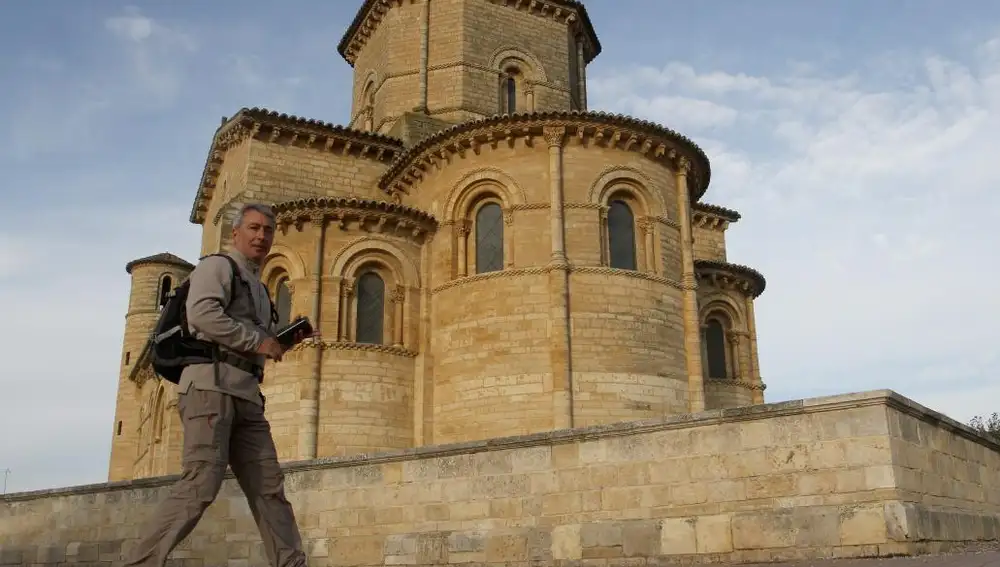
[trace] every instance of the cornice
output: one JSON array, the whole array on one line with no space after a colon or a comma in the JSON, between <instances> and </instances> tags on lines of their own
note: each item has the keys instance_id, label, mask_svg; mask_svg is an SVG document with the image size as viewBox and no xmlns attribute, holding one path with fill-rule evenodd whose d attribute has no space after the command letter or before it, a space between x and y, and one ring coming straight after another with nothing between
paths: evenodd
<instances>
[{"instance_id":1,"label":"cornice","mask_svg":"<svg viewBox=\"0 0 1000 567\"><path fill-rule=\"evenodd\" d=\"M757 383L736 378L716 378L708 377L706 381L708 383L719 385L737 387L752 391L759 391L763 392L767 389L767 385L763 383Z\"/></svg>"},{"instance_id":2,"label":"cornice","mask_svg":"<svg viewBox=\"0 0 1000 567\"><path fill-rule=\"evenodd\" d=\"M125 265L125 270L127 274L131 274L134 268L144 265L157 264L157 265L176 266L188 270L193 270L194 266L185 260L177 256L167 252L136 259L129 262Z\"/></svg>"},{"instance_id":3,"label":"cornice","mask_svg":"<svg viewBox=\"0 0 1000 567\"><path fill-rule=\"evenodd\" d=\"M452 288L463 285L486 280L546 274L550 272L564 270L570 273L629 277L653 282L678 289L684 289L681 283L658 275L630 270L617 269L606 266L584 266L549 264L544 266L508 269L454 278L432 289L431 293L435 295Z\"/></svg>"},{"instance_id":4,"label":"cornice","mask_svg":"<svg viewBox=\"0 0 1000 567\"><path fill-rule=\"evenodd\" d=\"M598 56L602 49L600 42L584 5L576 0L486 0L493 4L524 11L539 17L549 18L578 30L585 38L585 60L588 64ZM388 11L407 2L412 4L428 0L365 0L338 44L338 52L353 68L357 56L381 23Z\"/></svg>"},{"instance_id":5,"label":"cornice","mask_svg":"<svg viewBox=\"0 0 1000 567\"><path fill-rule=\"evenodd\" d=\"M379 187L390 194L408 193L408 188L433 168L440 167L454 155L464 156L468 150L478 154L485 145L495 148L502 140L511 145L520 138L530 145L543 136L546 129L563 128L567 139L575 138L581 144L589 143L636 152L666 164L674 170L685 169L691 181L689 185L693 202L701 197L708 188L711 172L709 159L702 149L686 136L655 123L623 115L600 112L560 111L521 113L510 115L499 115L458 124L427 137L397 156L379 180Z\"/></svg>"},{"instance_id":6,"label":"cornice","mask_svg":"<svg viewBox=\"0 0 1000 567\"><path fill-rule=\"evenodd\" d=\"M399 346L380 344L374 344L340 341L318 340L307 340L296 345L289 351L301 351L310 349L352 351L369 352L379 353L407 358L414 358L419 354L409 349Z\"/></svg>"},{"instance_id":7,"label":"cornice","mask_svg":"<svg viewBox=\"0 0 1000 567\"><path fill-rule=\"evenodd\" d=\"M295 225L300 231L304 224L330 221L335 223L342 229L346 229L347 222L356 222L364 228L377 232L407 233L415 237L435 232L439 224L434 216L424 211L400 204L377 200L341 197L322 197L288 201L274 204L273 209L276 215L279 230L287 231L288 227Z\"/></svg>"},{"instance_id":8,"label":"cornice","mask_svg":"<svg viewBox=\"0 0 1000 567\"><path fill-rule=\"evenodd\" d=\"M328 152L338 152L342 154L389 163L402 151L403 142L394 137L286 114L262 108L243 108L220 126L213 137L189 219L193 224L202 224L224 160L224 155L227 150L250 139L271 143L281 140L286 144Z\"/></svg>"},{"instance_id":9,"label":"cornice","mask_svg":"<svg viewBox=\"0 0 1000 567\"><path fill-rule=\"evenodd\" d=\"M147 340L138 356L137 356L132 368L128 375L128 379L140 387L148 380L153 379L157 377L152 367L151 352L152 342Z\"/></svg>"},{"instance_id":10,"label":"cornice","mask_svg":"<svg viewBox=\"0 0 1000 567\"><path fill-rule=\"evenodd\" d=\"M732 289L743 293L753 298L759 297L763 292L766 286L766 281L763 275L749 267L730 263L707 260L695 260L695 267L696 275L699 281L704 281L720 289Z\"/></svg>"},{"instance_id":11,"label":"cornice","mask_svg":"<svg viewBox=\"0 0 1000 567\"><path fill-rule=\"evenodd\" d=\"M729 224L734 223L740 220L741 216L738 212L716 205L698 202L692 204L692 215L694 225L698 227L716 230L726 230Z\"/></svg>"}]
</instances>

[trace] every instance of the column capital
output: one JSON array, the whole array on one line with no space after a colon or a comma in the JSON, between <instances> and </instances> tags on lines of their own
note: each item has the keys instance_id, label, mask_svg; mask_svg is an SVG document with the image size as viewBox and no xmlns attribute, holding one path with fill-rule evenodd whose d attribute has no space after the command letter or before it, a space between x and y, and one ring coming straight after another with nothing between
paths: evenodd
<instances>
[{"instance_id":1,"label":"column capital","mask_svg":"<svg viewBox=\"0 0 1000 567\"><path fill-rule=\"evenodd\" d=\"M405 288L401 285L396 285L390 293L390 301L393 303L403 303L405 296Z\"/></svg>"},{"instance_id":2,"label":"column capital","mask_svg":"<svg viewBox=\"0 0 1000 567\"><path fill-rule=\"evenodd\" d=\"M639 217L637 224L640 229L645 233L649 233L653 232L655 221L652 217L647 216Z\"/></svg>"},{"instance_id":3,"label":"column capital","mask_svg":"<svg viewBox=\"0 0 1000 567\"><path fill-rule=\"evenodd\" d=\"M675 161L676 168L677 170L677 174L686 176L690 173L691 167L691 163L686 157L682 156L678 156Z\"/></svg>"},{"instance_id":4,"label":"column capital","mask_svg":"<svg viewBox=\"0 0 1000 567\"><path fill-rule=\"evenodd\" d=\"M549 148L561 148L564 143L566 132L566 128L563 126L547 126L543 128L543 136Z\"/></svg>"}]
</instances>

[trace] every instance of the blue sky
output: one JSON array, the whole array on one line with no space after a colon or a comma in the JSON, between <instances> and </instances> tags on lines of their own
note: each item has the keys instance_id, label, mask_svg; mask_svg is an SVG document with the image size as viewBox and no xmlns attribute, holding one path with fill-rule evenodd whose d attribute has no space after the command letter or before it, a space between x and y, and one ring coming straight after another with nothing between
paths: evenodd
<instances>
[{"instance_id":1,"label":"blue sky","mask_svg":"<svg viewBox=\"0 0 1000 567\"><path fill-rule=\"evenodd\" d=\"M824 0L676 2L665 0L592 0L586 3L605 50L589 69L591 107L654 120L681 131L705 147L713 163L713 184L704 200L737 209L745 216L728 232L730 261L755 266L768 278L768 290L756 305L761 361L769 401L888 387L963 421L1000 408L994 324L1000 305L995 290L997 237L988 211L1000 210L995 153L1000 139L1000 2ZM220 120L244 106L261 106L341 124L348 120L351 70L335 50L360 1L135 2L34 0L4 3L0 10L0 162L5 221L0 227L0 297L9 323L0 332L6 360L0 383L0 470L10 467L9 491L102 481L106 475L122 329L129 284L123 266L131 258L168 250L191 259L198 255L200 232L187 218L211 137Z\"/></svg>"}]
</instances>

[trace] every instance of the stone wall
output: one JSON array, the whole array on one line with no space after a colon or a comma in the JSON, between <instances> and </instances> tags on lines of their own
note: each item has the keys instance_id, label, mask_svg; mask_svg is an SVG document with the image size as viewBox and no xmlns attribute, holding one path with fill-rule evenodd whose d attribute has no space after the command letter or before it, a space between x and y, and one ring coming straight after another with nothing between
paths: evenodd
<instances>
[{"instance_id":1,"label":"stone wall","mask_svg":"<svg viewBox=\"0 0 1000 567\"><path fill-rule=\"evenodd\" d=\"M997 539L1000 517L1000 446L955 422L887 390L534 435L391 452L372 456L295 463L288 467L287 485L310 555L310 565L525 565L533 561L557 565L645 565L687 559L702 561L763 561L780 559L908 553L942 549L961 539ZM10 495L0 499L0 564L110 564L129 548L173 478ZM196 566L238 561L243 565L266 565L250 512L234 480L230 479L198 528L173 556Z\"/></svg>"}]
</instances>

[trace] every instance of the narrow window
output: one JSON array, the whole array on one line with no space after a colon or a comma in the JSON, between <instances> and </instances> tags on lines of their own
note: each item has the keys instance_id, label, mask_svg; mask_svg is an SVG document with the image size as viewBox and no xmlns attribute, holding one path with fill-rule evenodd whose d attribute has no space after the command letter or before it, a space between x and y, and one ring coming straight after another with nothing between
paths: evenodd
<instances>
[{"instance_id":1,"label":"narrow window","mask_svg":"<svg viewBox=\"0 0 1000 567\"><path fill-rule=\"evenodd\" d=\"M503 224L502 208L496 203L488 203L480 208L476 215L475 223L476 241L476 273L484 273L502 270L504 261Z\"/></svg>"},{"instance_id":2,"label":"narrow window","mask_svg":"<svg viewBox=\"0 0 1000 567\"><path fill-rule=\"evenodd\" d=\"M165 276L161 279L161 283L159 293L158 308L162 308L166 303L170 292L172 288L172 280L170 276Z\"/></svg>"},{"instance_id":3,"label":"narrow window","mask_svg":"<svg viewBox=\"0 0 1000 567\"><path fill-rule=\"evenodd\" d=\"M125 364L126 366L130 364L130 351L127 351L125 355Z\"/></svg>"},{"instance_id":4,"label":"narrow window","mask_svg":"<svg viewBox=\"0 0 1000 567\"><path fill-rule=\"evenodd\" d=\"M383 328L384 322L385 284L383 280L377 273L367 272L358 279L357 300L356 340L359 343L374 344L382 344L384 340Z\"/></svg>"},{"instance_id":5,"label":"narrow window","mask_svg":"<svg viewBox=\"0 0 1000 567\"><path fill-rule=\"evenodd\" d=\"M507 114L514 114L516 111L516 79L512 76L508 76L506 80L506 92Z\"/></svg>"},{"instance_id":6,"label":"narrow window","mask_svg":"<svg viewBox=\"0 0 1000 567\"><path fill-rule=\"evenodd\" d=\"M711 378L727 378L726 345L725 331L721 322L717 319L709 319L705 333L705 339L707 355L708 369L708 376Z\"/></svg>"},{"instance_id":7,"label":"narrow window","mask_svg":"<svg viewBox=\"0 0 1000 567\"><path fill-rule=\"evenodd\" d=\"M291 292L288 285L288 277L282 277L279 281L276 288L276 297L275 306L278 316L278 325L281 326L288 324L290 320L292 303Z\"/></svg>"},{"instance_id":8,"label":"narrow window","mask_svg":"<svg viewBox=\"0 0 1000 567\"><path fill-rule=\"evenodd\" d=\"M635 270L637 266L635 244L635 226L633 213L627 204L622 201L618 200L611 202L608 214L608 228L610 267L618 269Z\"/></svg>"},{"instance_id":9,"label":"narrow window","mask_svg":"<svg viewBox=\"0 0 1000 567\"><path fill-rule=\"evenodd\" d=\"M120 436L122 432L123 422L121 421L117 421L116 435Z\"/></svg>"}]
</instances>

